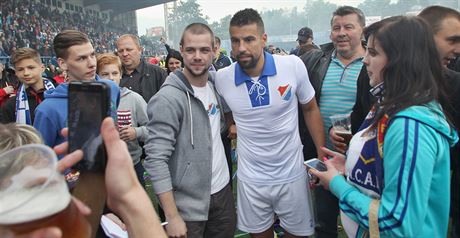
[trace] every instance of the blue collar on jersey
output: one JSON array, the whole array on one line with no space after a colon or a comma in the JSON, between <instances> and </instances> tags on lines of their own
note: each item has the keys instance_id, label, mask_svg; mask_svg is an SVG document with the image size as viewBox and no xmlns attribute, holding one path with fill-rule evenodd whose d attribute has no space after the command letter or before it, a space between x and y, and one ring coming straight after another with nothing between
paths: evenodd
<instances>
[{"instance_id":1,"label":"blue collar on jersey","mask_svg":"<svg viewBox=\"0 0 460 238\"><path fill-rule=\"evenodd\" d=\"M264 57L265 61L264 63L263 70L259 78L261 78L264 76L271 76L276 75L276 68L274 60L272 55L266 52L264 52ZM241 84L246 81L251 81L251 77L246 74L240 66L238 62L235 66L235 85L237 86Z\"/></svg>"}]
</instances>

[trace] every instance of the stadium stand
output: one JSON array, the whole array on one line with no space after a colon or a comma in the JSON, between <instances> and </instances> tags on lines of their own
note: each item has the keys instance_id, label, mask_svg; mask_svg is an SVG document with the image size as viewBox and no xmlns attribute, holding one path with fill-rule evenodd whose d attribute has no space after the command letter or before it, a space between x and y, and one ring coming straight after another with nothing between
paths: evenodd
<instances>
[{"instance_id":1,"label":"stadium stand","mask_svg":"<svg viewBox=\"0 0 460 238\"><path fill-rule=\"evenodd\" d=\"M137 34L137 29L132 29L117 21L108 14L102 14L89 8L76 7L75 9L68 10L62 7L54 7L47 4L43 1L10 0L0 2L0 60L5 60L16 48L25 47L29 47L38 50L43 57L49 57L53 56L52 41L55 35L60 31L67 29L75 29L86 33L92 40L97 53L108 52L113 52L115 49L114 44L115 40L119 35L128 33ZM167 1L150 1L149 4L152 5L168 2ZM138 3L138 7L146 7L144 1L133 1ZM113 9L113 11L121 11L118 9ZM83 1L82 4L89 4Z\"/></svg>"}]
</instances>

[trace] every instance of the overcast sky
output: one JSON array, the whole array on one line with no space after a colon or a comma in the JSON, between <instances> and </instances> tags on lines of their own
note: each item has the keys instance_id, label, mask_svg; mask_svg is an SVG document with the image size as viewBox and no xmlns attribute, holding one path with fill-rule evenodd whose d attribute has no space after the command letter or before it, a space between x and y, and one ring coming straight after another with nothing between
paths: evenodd
<instances>
[{"instance_id":1,"label":"overcast sky","mask_svg":"<svg viewBox=\"0 0 460 238\"><path fill-rule=\"evenodd\" d=\"M210 18L210 22L218 21L223 17L230 14L233 14L239 10L246 8L253 8L262 11L273 9L298 7L301 11L305 5L307 0L254 0L250 1L244 0L197 0L197 3L201 5L202 12ZM163 4L156 6L142 9L137 11L138 31L139 35L145 35L147 28L155 26L164 26L164 17ZM356 6L364 0L325 0L340 5L347 5Z\"/></svg>"}]
</instances>

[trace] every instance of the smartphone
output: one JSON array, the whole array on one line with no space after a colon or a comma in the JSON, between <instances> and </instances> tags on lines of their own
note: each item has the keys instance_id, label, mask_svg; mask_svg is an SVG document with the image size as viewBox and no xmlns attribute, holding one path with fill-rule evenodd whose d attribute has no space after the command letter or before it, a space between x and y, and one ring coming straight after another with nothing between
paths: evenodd
<instances>
[{"instance_id":1,"label":"smartphone","mask_svg":"<svg viewBox=\"0 0 460 238\"><path fill-rule=\"evenodd\" d=\"M316 158L315 158L308 160L303 163L309 168L313 168L317 170L322 172L327 171L327 168L325 164L320 160Z\"/></svg>"},{"instance_id":2,"label":"smartphone","mask_svg":"<svg viewBox=\"0 0 460 238\"><path fill-rule=\"evenodd\" d=\"M68 117L69 139L69 153L81 148L84 154L83 158L74 168L82 172L88 171L104 173L107 159L105 148L100 133L101 124L104 118L110 115L110 87L104 83L100 82L70 82L68 94Z\"/></svg>"}]
</instances>

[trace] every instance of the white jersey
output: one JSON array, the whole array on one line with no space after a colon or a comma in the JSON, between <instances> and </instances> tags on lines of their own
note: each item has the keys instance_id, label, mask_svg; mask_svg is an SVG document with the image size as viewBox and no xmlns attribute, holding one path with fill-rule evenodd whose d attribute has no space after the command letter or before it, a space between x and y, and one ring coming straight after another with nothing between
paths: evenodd
<instances>
[{"instance_id":1,"label":"white jersey","mask_svg":"<svg viewBox=\"0 0 460 238\"><path fill-rule=\"evenodd\" d=\"M228 105L233 114L237 129L238 139L238 176L240 180L251 183L278 184L290 182L303 175L306 171L303 162L302 146L299 135L298 126L298 102L305 104L311 101L316 93L310 83L305 65L297 56L278 56L265 53L265 62L263 71L259 77L252 78L245 74L237 62L217 72L216 87Z\"/></svg>"}]
</instances>

